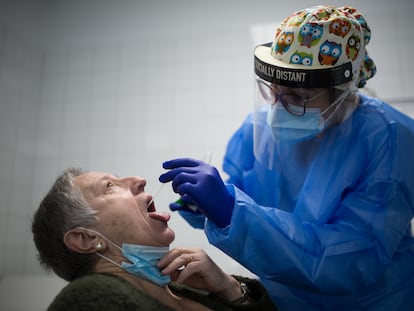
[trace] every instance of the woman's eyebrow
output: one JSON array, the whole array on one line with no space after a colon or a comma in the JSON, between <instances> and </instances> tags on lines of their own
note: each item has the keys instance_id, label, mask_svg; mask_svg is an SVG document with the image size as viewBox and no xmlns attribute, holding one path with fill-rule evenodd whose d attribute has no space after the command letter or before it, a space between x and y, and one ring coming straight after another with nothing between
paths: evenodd
<instances>
[{"instance_id":1,"label":"woman's eyebrow","mask_svg":"<svg viewBox=\"0 0 414 311\"><path fill-rule=\"evenodd\" d=\"M113 175L105 175L99 180L104 180L113 179L114 177L118 179L121 178L117 175L115 174Z\"/></svg>"}]
</instances>

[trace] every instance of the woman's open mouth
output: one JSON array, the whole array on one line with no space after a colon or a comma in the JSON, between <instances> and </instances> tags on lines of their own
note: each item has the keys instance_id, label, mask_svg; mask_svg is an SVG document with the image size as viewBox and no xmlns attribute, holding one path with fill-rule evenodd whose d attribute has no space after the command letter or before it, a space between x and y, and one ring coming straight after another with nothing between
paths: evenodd
<instances>
[{"instance_id":1,"label":"woman's open mouth","mask_svg":"<svg viewBox=\"0 0 414 311\"><path fill-rule=\"evenodd\" d=\"M156 220L166 223L170 220L171 216L168 212L157 212L155 206L154 202L153 202L148 206L147 207L147 212L149 213L149 217Z\"/></svg>"}]
</instances>

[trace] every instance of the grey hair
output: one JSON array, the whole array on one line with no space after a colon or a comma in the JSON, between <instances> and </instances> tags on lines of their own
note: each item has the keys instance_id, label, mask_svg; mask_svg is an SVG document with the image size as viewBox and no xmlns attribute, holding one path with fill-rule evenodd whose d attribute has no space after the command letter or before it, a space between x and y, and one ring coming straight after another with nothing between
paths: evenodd
<instances>
[{"instance_id":1,"label":"grey hair","mask_svg":"<svg viewBox=\"0 0 414 311\"><path fill-rule=\"evenodd\" d=\"M62 175L63 186L69 185L69 188L64 188L61 190L68 189L68 192L62 191L62 194L66 196L62 204L72 207L62 210L65 214L64 221L64 226L63 228L65 232L70 229L78 226L82 226L86 227L93 224L97 220L98 220L96 215L97 211L91 208L84 198L84 197L80 189L74 186L73 179L83 173L80 169L75 168L71 168L66 170Z\"/></svg>"},{"instance_id":2,"label":"grey hair","mask_svg":"<svg viewBox=\"0 0 414 311\"><path fill-rule=\"evenodd\" d=\"M96 223L98 219L96 215L96 211L90 207L84 198L80 190L74 184L74 178L84 173L80 168L68 168L57 178L52 187L43 199L34 215L32 223L32 231L35 245L39 253L38 256L40 263L47 269L53 270L56 274L66 280L70 281L78 277L91 272L97 259L96 254L89 254L77 253L67 248L64 242L64 235L70 229L76 227L89 227Z\"/></svg>"}]
</instances>

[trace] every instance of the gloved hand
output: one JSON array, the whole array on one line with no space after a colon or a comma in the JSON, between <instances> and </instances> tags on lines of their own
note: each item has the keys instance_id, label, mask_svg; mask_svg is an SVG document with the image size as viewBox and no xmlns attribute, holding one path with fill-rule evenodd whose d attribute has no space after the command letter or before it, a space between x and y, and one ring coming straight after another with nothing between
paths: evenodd
<instances>
[{"instance_id":1,"label":"gloved hand","mask_svg":"<svg viewBox=\"0 0 414 311\"><path fill-rule=\"evenodd\" d=\"M210 220L220 227L225 227L230 223L234 202L233 196L229 193L216 168L208 164L198 160L187 158L180 158L168 161L163 163L163 168L171 170L159 176L159 181L163 183L171 181L174 192L178 193L182 196L186 196L193 201L199 210Z\"/></svg>"},{"instance_id":2,"label":"gloved hand","mask_svg":"<svg viewBox=\"0 0 414 311\"><path fill-rule=\"evenodd\" d=\"M169 208L170 206L171 211L183 210L195 212L200 213L197 208L197 207L194 203L187 195L184 195L174 202L170 203Z\"/></svg>"},{"instance_id":3,"label":"gloved hand","mask_svg":"<svg viewBox=\"0 0 414 311\"><path fill-rule=\"evenodd\" d=\"M169 206L171 211L176 211L193 227L199 229L204 229L205 216L198 209L194 204L188 197L184 195L184 196L180 197L177 201L170 203Z\"/></svg>"}]
</instances>

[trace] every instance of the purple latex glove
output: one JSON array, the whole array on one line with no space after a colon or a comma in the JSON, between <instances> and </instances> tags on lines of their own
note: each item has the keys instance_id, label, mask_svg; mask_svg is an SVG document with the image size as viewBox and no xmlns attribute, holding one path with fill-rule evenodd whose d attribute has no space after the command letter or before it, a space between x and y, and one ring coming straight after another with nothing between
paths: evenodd
<instances>
[{"instance_id":1,"label":"purple latex glove","mask_svg":"<svg viewBox=\"0 0 414 311\"><path fill-rule=\"evenodd\" d=\"M178 158L163 163L163 168L170 170L159 177L159 181L163 183L172 181L172 185L174 192L178 193L182 196L186 196L191 199L200 211L210 220L220 227L225 227L230 223L234 202L234 198L227 189L216 168L204 162L195 159L187 158Z\"/></svg>"}]
</instances>

